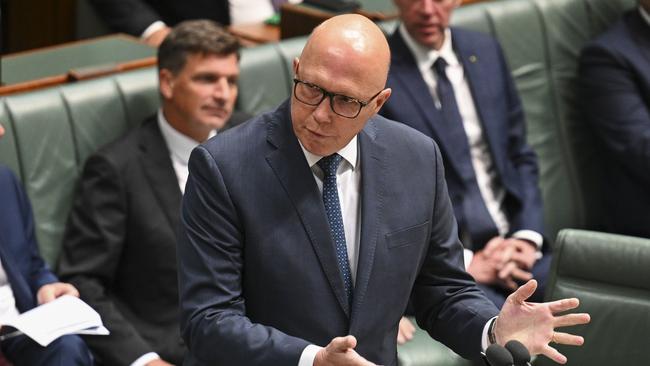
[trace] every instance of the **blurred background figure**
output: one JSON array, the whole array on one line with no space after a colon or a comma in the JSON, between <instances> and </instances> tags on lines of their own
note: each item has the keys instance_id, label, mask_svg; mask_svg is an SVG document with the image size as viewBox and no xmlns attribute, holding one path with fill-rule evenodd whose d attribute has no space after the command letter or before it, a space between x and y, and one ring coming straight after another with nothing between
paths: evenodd
<instances>
[{"instance_id":1,"label":"blurred background figure","mask_svg":"<svg viewBox=\"0 0 650 366\"><path fill-rule=\"evenodd\" d=\"M500 308L508 294L523 282L535 277L540 285L532 300L541 302L551 257L542 254L543 234L543 214L541 196L538 186L538 169L536 155L526 142L524 113L511 74L497 41L484 34L448 26L453 9L460 5L461 0L395 0L402 23L389 39L392 54L391 67L387 84L394 93L380 112L387 117L405 123L431 137L440 145L445 165L445 176L459 227L459 234L465 248L465 266L484 292Z\"/></svg>"},{"instance_id":2,"label":"blurred background figure","mask_svg":"<svg viewBox=\"0 0 650 366\"><path fill-rule=\"evenodd\" d=\"M602 196L605 207L605 230L613 232L650 238L650 174L650 0L640 0L638 8L625 13L622 18L607 31L585 46L580 56L579 77L581 108L585 122L594 127L604 150L603 180L608 192Z\"/></svg>"},{"instance_id":3,"label":"blurred background figure","mask_svg":"<svg viewBox=\"0 0 650 366\"><path fill-rule=\"evenodd\" d=\"M187 164L191 150L228 124L235 124L244 120L244 116L232 113L237 94L239 45L236 39L216 23L206 20L182 22L174 28L158 50L159 85L162 108L125 136L95 153L86 162L67 227L59 267L62 276L78 286L82 298L99 312L112 335L105 337L87 338L88 343L100 362L106 365L154 365L181 364L186 350L179 334L176 252L176 229L179 225L180 203L188 173Z\"/></svg>"},{"instance_id":4,"label":"blurred background figure","mask_svg":"<svg viewBox=\"0 0 650 366\"><path fill-rule=\"evenodd\" d=\"M209 1L199 0L178 1L171 0L89 0L99 14L113 30L141 37L150 45L158 46L169 32L171 27L183 20L196 19L211 19L224 25L263 22L278 12L281 5L289 0L213 0ZM294 3L300 2L302 0L290 0Z\"/></svg>"}]
</instances>

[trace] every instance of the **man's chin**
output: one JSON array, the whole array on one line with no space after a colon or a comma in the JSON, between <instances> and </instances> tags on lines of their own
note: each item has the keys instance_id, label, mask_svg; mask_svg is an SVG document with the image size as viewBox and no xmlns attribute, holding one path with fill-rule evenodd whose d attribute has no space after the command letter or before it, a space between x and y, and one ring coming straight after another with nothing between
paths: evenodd
<instances>
[{"instance_id":1,"label":"man's chin","mask_svg":"<svg viewBox=\"0 0 650 366\"><path fill-rule=\"evenodd\" d=\"M211 117L204 120L203 124L207 126L209 126L213 129L218 130L222 129L226 124L230 117L230 113L225 115L215 116L211 116Z\"/></svg>"}]
</instances>

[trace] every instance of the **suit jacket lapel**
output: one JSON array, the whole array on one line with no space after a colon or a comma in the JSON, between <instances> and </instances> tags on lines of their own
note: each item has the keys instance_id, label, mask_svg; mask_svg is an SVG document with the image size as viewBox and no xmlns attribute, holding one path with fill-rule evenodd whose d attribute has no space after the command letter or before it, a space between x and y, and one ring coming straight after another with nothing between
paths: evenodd
<instances>
[{"instance_id":1,"label":"suit jacket lapel","mask_svg":"<svg viewBox=\"0 0 650 366\"><path fill-rule=\"evenodd\" d=\"M175 233L175 231L179 224L180 207L182 195L174 169L171 160L169 151L159 128L156 117L152 117L143 123L140 129L139 141L141 165L152 189L157 199L161 204L164 209L164 213Z\"/></svg>"},{"instance_id":2,"label":"suit jacket lapel","mask_svg":"<svg viewBox=\"0 0 650 366\"><path fill-rule=\"evenodd\" d=\"M503 172L503 168L502 164L505 159L500 152L494 150L499 145L491 143L496 139L495 133L499 133L499 128L493 124L498 117L494 116L495 108L489 104L492 99L491 94L496 93L490 89L490 86L499 84L491 79L494 74L493 69L489 68L486 62L476 50L480 50L481 45L473 43L460 32L452 28L453 47L463 67L473 99L479 120L485 137L493 157L493 162L499 172ZM495 62L494 59L489 62Z\"/></svg>"},{"instance_id":3,"label":"suit jacket lapel","mask_svg":"<svg viewBox=\"0 0 650 366\"><path fill-rule=\"evenodd\" d=\"M390 45L392 52L391 76L400 82L409 95L402 100L412 100L415 107L420 111L421 119L416 121L401 121L425 133L435 139L447 158L445 163L462 177L466 179L473 177L472 165L464 164L470 154L466 144L456 143L455 138L450 134L450 130L444 126L445 121L443 115L434 105L428 86L424 81L420 73L413 55L397 30L390 39Z\"/></svg>"},{"instance_id":4,"label":"suit jacket lapel","mask_svg":"<svg viewBox=\"0 0 650 366\"><path fill-rule=\"evenodd\" d=\"M350 333L354 334L356 323L354 321L363 304L374 263L375 253L379 232L384 192L384 184L385 180L380 177L385 177L385 147L376 142L376 127L374 119L370 119L359 135L361 166L362 177L361 182L361 235L356 280L354 294Z\"/></svg>"},{"instance_id":5,"label":"suit jacket lapel","mask_svg":"<svg viewBox=\"0 0 650 366\"><path fill-rule=\"evenodd\" d=\"M6 240L3 236L2 232L0 232L0 259L13 293L15 300L17 309L22 313L30 309L35 305L32 293L29 284L20 272L18 268L15 268L14 263L17 263L10 250L4 246L9 245L4 241Z\"/></svg>"},{"instance_id":6,"label":"suit jacket lapel","mask_svg":"<svg viewBox=\"0 0 650 366\"><path fill-rule=\"evenodd\" d=\"M268 123L268 142L276 148L265 157L267 161L285 190L301 221L327 278L338 301L346 315L350 317L350 311L346 296L342 277L337 263L334 243L333 243L323 204L313 204L317 202L322 202L322 198L304 155L290 125L289 102L284 102L273 115L273 120Z\"/></svg>"}]
</instances>

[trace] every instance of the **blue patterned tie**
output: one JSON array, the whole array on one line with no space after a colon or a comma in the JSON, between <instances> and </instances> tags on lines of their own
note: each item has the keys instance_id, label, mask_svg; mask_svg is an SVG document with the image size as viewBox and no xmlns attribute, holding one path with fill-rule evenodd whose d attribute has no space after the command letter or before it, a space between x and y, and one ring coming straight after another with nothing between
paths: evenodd
<instances>
[{"instance_id":1,"label":"blue patterned tie","mask_svg":"<svg viewBox=\"0 0 650 366\"><path fill-rule=\"evenodd\" d=\"M345 290L348 298L348 303L352 306L353 289L351 273L348 259L346 242L343 222L337 187L336 173L342 157L336 153L323 158L317 163L324 173L323 186L323 200L333 240L335 244L338 264L343 278Z\"/></svg>"},{"instance_id":2,"label":"blue patterned tie","mask_svg":"<svg viewBox=\"0 0 650 366\"><path fill-rule=\"evenodd\" d=\"M466 228L472 240L472 249L477 250L481 249L490 239L498 234L498 230L486 206L480 191L473 169L470 150L468 143L468 139L464 128L463 121L459 111L452 84L448 78L446 72L447 63L441 56L433 63L433 69L436 74L437 86L437 91L441 106L441 111L445 121L444 127L448 130L448 134L453 137L455 143L465 144L463 151L465 152L461 164L465 164L468 169L472 171L472 180L464 182L466 188L462 205L466 220Z\"/></svg>"}]
</instances>

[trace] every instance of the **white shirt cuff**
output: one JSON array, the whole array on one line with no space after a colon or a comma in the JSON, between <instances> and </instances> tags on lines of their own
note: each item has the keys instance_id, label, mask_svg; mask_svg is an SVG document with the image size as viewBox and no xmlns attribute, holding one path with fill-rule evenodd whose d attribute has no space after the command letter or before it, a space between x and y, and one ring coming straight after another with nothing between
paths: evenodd
<instances>
[{"instance_id":1,"label":"white shirt cuff","mask_svg":"<svg viewBox=\"0 0 650 366\"><path fill-rule=\"evenodd\" d=\"M316 356L316 355L322 348L322 347L310 344L304 349L299 360L298 366L313 366L314 360Z\"/></svg>"},{"instance_id":2,"label":"white shirt cuff","mask_svg":"<svg viewBox=\"0 0 650 366\"><path fill-rule=\"evenodd\" d=\"M487 321L483 329L481 341L481 347L483 352L485 352L487 348L490 344L489 342L488 335L489 327L492 321L493 321L498 317L496 316Z\"/></svg>"},{"instance_id":3,"label":"white shirt cuff","mask_svg":"<svg viewBox=\"0 0 650 366\"><path fill-rule=\"evenodd\" d=\"M160 21L156 21L147 27L141 35L142 40L147 38L157 31L161 29L166 27L166 24L162 21L158 20Z\"/></svg>"},{"instance_id":4,"label":"white shirt cuff","mask_svg":"<svg viewBox=\"0 0 650 366\"><path fill-rule=\"evenodd\" d=\"M470 250L466 249L464 249L464 260L465 270L467 271L473 258L474 253Z\"/></svg>"},{"instance_id":5,"label":"white shirt cuff","mask_svg":"<svg viewBox=\"0 0 650 366\"><path fill-rule=\"evenodd\" d=\"M543 236L539 233L535 231L531 230L519 230L512 235L513 238L528 240L536 245L538 250L541 250L543 242Z\"/></svg>"},{"instance_id":6,"label":"white shirt cuff","mask_svg":"<svg viewBox=\"0 0 650 366\"><path fill-rule=\"evenodd\" d=\"M133 362L130 366L143 366L152 361L158 359L160 359L160 357L157 353L153 352L149 352L141 356Z\"/></svg>"}]
</instances>

